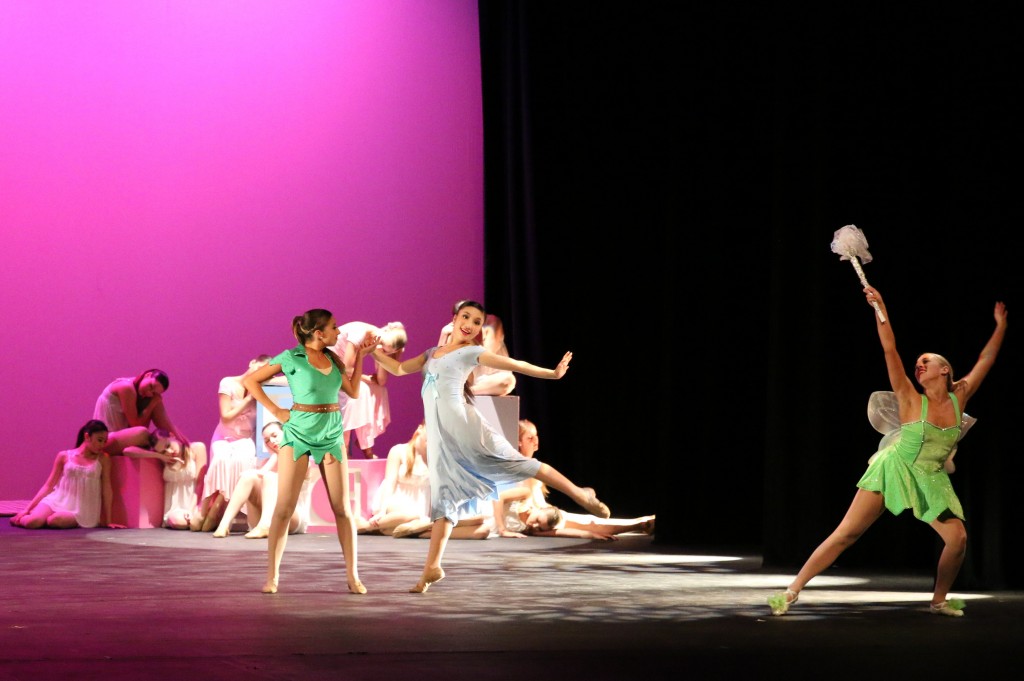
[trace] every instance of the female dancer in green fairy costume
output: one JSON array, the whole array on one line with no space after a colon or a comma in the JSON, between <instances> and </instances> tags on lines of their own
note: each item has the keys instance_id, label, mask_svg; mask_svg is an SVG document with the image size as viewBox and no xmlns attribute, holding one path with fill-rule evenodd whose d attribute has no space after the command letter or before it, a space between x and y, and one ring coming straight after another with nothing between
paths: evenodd
<instances>
[{"instance_id":1,"label":"female dancer in green fairy costume","mask_svg":"<svg viewBox=\"0 0 1024 681\"><path fill-rule=\"evenodd\" d=\"M963 601L947 601L947 595L965 558L967 533L963 522L964 514L944 466L954 451L964 429L963 410L992 367L1003 341L1007 325L1007 311L1003 302L997 302L994 309L995 329L969 373L954 382L952 368L946 359L934 353L923 353L915 362L914 378L924 391L920 394L904 370L885 305L877 289L866 285L864 291L869 304L881 313L875 317L889 377L898 407L900 434L884 445L871 459L848 511L838 527L816 548L787 589L770 597L768 601L774 615L783 615L795 604L802 589L811 579L833 564L840 554L850 546L888 509L895 515L909 508L917 518L929 524L942 538L944 547L939 559L930 611L940 615L959 617L963 614Z\"/></svg>"}]
</instances>

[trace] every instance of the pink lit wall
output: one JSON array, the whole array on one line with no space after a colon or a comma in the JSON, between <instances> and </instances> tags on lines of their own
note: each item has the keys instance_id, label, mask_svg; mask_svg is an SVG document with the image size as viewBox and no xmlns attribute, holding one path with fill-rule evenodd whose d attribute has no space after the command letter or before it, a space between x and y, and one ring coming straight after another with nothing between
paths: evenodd
<instances>
[{"instance_id":1,"label":"pink lit wall","mask_svg":"<svg viewBox=\"0 0 1024 681\"><path fill-rule=\"evenodd\" d=\"M57 451L72 446L78 429L91 415L96 398L108 381L156 366L170 373L171 387L164 397L171 417L191 438L208 442L217 421L218 379L243 372L251 355L291 347L290 319L311 307L327 307L340 321L405 322L415 353L434 343L455 299L483 296L482 123L477 0L351 0L257 1L17 0L0 4L0 344L4 356L0 401L5 433L0 499L30 499L45 480ZM417 376L391 382L393 423L375 449L380 453L406 439L421 417Z\"/></svg>"}]
</instances>

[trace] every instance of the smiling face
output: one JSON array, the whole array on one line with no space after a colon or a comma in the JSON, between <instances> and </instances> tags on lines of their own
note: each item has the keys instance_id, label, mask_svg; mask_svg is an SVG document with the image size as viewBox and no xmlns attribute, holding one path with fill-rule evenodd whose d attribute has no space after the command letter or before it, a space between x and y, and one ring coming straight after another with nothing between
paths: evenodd
<instances>
[{"instance_id":1,"label":"smiling face","mask_svg":"<svg viewBox=\"0 0 1024 681\"><path fill-rule=\"evenodd\" d=\"M939 380L946 383L951 372L951 368L948 363L940 356L933 353L924 353L916 360L914 376L918 383L922 386L929 382Z\"/></svg>"},{"instance_id":2,"label":"smiling face","mask_svg":"<svg viewBox=\"0 0 1024 681\"><path fill-rule=\"evenodd\" d=\"M478 308L471 305L466 305L457 311L453 318L452 340L459 343L474 342L480 335L484 321L484 312Z\"/></svg>"}]
</instances>

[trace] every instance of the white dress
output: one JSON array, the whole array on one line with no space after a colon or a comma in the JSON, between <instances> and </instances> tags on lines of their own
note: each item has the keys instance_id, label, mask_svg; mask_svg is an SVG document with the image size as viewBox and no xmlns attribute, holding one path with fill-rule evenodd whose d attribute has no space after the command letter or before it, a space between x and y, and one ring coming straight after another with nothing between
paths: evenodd
<instances>
[{"instance_id":1,"label":"white dress","mask_svg":"<svg viewBox=\"0 0 1024 681\"><path fill-rule=\"evenodd\" d=\"M73 514L79 527L92 528L97 526L100 520L102 497L102 465L98 458L83 464L76 462L73 449L64 452L66 459L61 477L55 489L40 501L56 512L63 512Z\"/></svg>"},{"instance_id":2,"label":"white dress","mask_svg":"<svg viewBox=\"0 0 1024 681\"><path fill-rule=\"evenodd\" d=\"M405 443L392 446L388 459L397 455L402 462L398 472L394 489L387 501L387 507L382 509L380 499L382 486L379 486L371 505L371 509L374 513L383 512L398 512L402 511L426 517L430 516L430 492L429 469L421 457L414 457L413 470L407 471L406 456L410 445Z\"/></svg>"},{"instance_id":3,"label":"white dress","mask_svg":"<svg viewBox=\"0 0 1024 681\"><path fill-rule=\"evenodd\" d=\"M163 521L165 525L170 514L177 512L191 513L196 505L195 490L198 474L195 459L190 457L186 464L165 464L163 468L164 492L164 512Z\"/></svg>"},{"instance_id":4,"label":"white dress","mask_svg":"<svg viewBox=\"0 0 1024 681\"><path fill-rule=\"evenodd\" d=\"M459 348L438 358L432 357L437 347L427 350L421 390L427 434L427 459L430 473L431 519L447 518L456 523L462 506L473 500L497 500L499 484L518 482L535 476L542 464L539 460L525 457L466 400L463 389L467 377L476 365L484 347L473 345Z\"/></svg>"},{"instance_id":5,"label":"white dress","mask_svg":"<svg viewBox=\"0 0 1024 681\"><path fill-rule=\"evenodd\" d=\"M135 378L129 377L116 379L106 386L97 400L94 409L93 418L102 421L110 431L122 430L130 426L124 413L120 399L113 390L113 386L125 381L131 383Z\"/></svg>"}]
</instances>

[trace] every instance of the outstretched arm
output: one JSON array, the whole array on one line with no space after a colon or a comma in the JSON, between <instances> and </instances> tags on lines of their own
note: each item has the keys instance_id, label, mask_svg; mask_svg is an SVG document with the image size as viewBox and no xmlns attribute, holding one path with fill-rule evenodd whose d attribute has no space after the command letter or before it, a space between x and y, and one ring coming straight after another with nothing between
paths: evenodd
<instances>
[{"instance_id":1,"label":"outstretched arm","mask_svg":"<svg viewBox=\"0 0 1024 681\"><path fill-rule=\"evenodd\" d=\"M573 352L566 352L561 360L554 369L546 369L530 363L501 355L488 351L484 351L479 356L478 363L488 367L516 372L536 378L551 379L561 379L567 371L573 355Z\"/></svg>"},{"instance_id":2,"label":"outstretched arm","mask_svg":"<svg viewBox=\"0 0 1024 681\"><path fill-rule=\"evenodd\" d=\"M993 366L1002 344L1007 326L1007 311L1004 303L1000 301L995 303L994 316L996 326L990 338L982 350L975 364L969 372L955 384L954 389L962 390L961 401L961 410L966 402L976 391Z\"/></svg>"},{"instance_id":3,"label":"outstretched arm","mask_svg":"<svg viewBox=\"0 0 1024 681\"><path fill-rule=\"evenodd\" d=\"M419 372L422 368L426 360L426 353L421 353L414 357L401 362L396 359L385 354L379 348L373 350L372 354L377 363L389 373L396 376L401 376Z\"/></svg>"}]
</instances>

